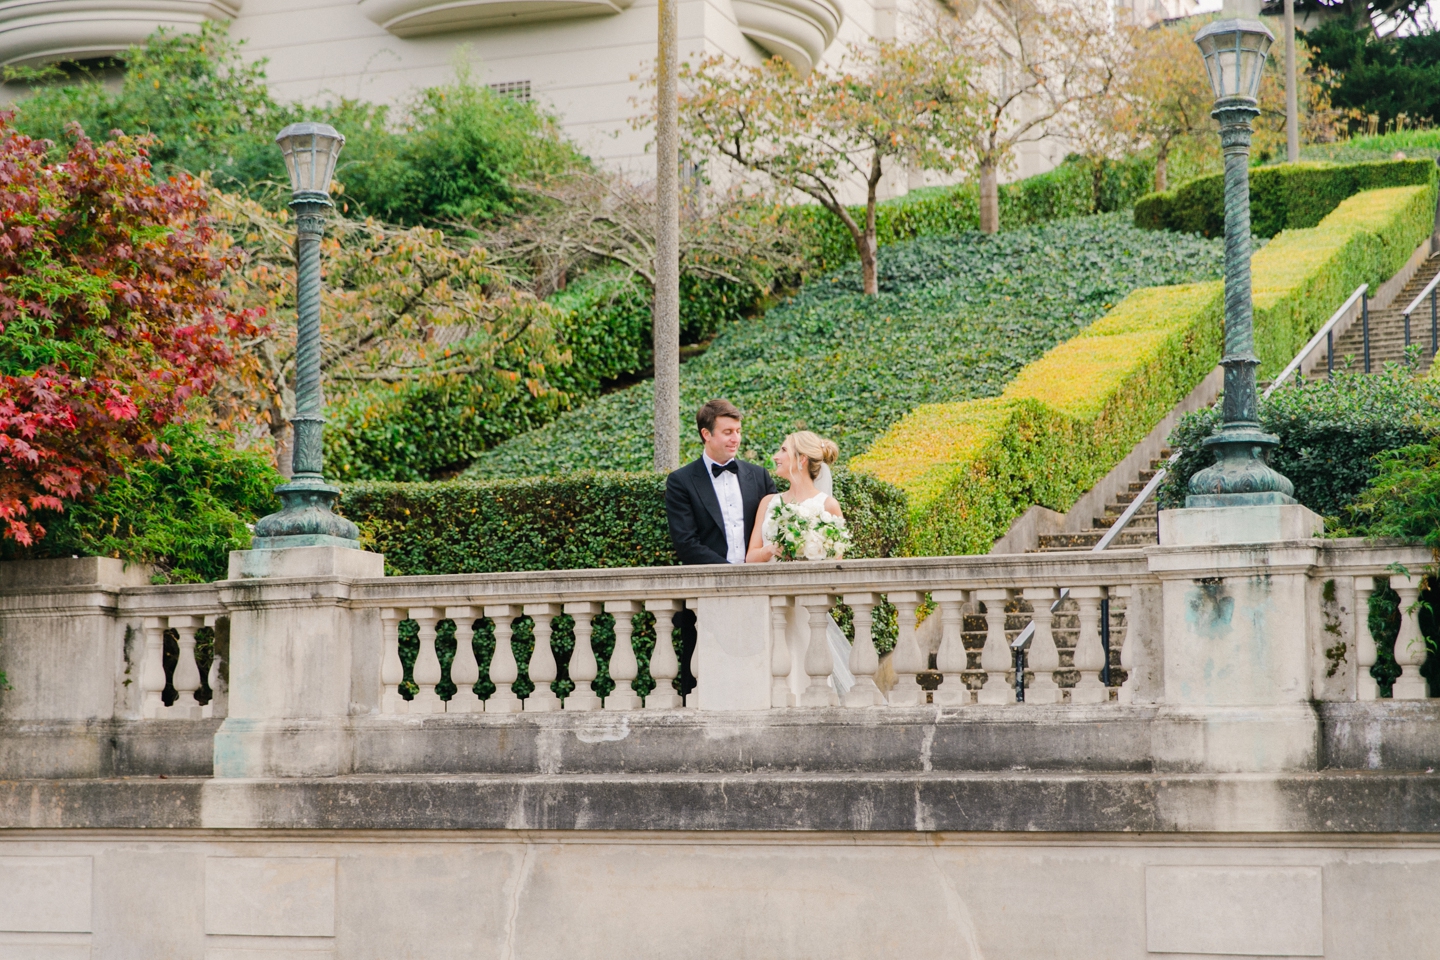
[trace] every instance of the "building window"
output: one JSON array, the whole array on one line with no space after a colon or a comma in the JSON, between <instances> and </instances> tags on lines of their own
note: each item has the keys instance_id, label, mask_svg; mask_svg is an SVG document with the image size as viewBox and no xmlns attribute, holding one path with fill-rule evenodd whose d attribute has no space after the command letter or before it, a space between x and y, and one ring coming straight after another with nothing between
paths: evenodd
<instances>
[{"instance_id":1,"label":"building window","mask_svg":"<svg viewBox=\"0 0 1440 960\"><path fill-rule=\"evenodd\" d=\"M531 98L531 81L525 80L489 84L490 89L498 94L511 97L521 102L529 102Z\"/></svg>"}]
</instances>

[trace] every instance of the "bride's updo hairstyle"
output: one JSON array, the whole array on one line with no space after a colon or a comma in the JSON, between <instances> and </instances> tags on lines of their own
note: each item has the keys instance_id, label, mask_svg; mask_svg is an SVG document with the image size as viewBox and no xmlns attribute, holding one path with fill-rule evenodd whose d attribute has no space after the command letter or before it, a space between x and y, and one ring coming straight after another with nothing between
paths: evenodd
<instances>
[{"instance_id":1,"label":"bride's updo hairstyle","mask_svg":"<svg viewBox=\"0 0 1440 960\"><path fill-rule=\"evenodd\" d=\"M810 431L801 431L790 434L786 439L792 454L806 457L808 464L808 471L812 480L818 477L822 463L832 465L836 463L838 456L838 446L832 441L821 437Z\"/></svg>"}]
</instances>

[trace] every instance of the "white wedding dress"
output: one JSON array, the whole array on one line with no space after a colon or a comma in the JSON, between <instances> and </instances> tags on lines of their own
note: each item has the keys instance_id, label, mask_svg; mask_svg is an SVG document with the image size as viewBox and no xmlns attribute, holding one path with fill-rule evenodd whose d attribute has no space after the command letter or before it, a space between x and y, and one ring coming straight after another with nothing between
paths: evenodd
<instances>
[{"instance_id":1,"label":"white wedding dress","mask_svg":"<svg viewBox=\"0 0 1440 960\"><path fill-rule=\"evenodd\" d=\"M843 698L856 681L848 665L852 647L831 613L827 621L827 636L832 654L832 667L831 682L838 695ZM802 506L819 501L822 506L825 498L831 496L831 481L828 466L822 466L821 475L815 479L819 491L816 496L797 504Z\"/></svg>"}]
</instances>

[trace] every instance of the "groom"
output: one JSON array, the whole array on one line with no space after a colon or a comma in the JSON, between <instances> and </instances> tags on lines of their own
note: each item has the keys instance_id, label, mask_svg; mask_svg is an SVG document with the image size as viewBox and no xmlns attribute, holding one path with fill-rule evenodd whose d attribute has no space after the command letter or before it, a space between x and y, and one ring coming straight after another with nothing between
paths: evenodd
<instances>
[{"instance_id":1,"label":"groom","mask_svg":"<svg viewBox=\"0 0 1440 960\"><path fill-rule=\"evenodd\" d=\"M726 399L709 400L697 410L696 423L705 450L700 458L668 474L666 489L666 510L672 542L682 564L743 564L761 499L778 491L767 469L736 458L741 441L741 412ZM682 631L681 692L686 694L695 685L689 666L696 639L693 612L677 618Z\"/></svg>"}]
</instances>

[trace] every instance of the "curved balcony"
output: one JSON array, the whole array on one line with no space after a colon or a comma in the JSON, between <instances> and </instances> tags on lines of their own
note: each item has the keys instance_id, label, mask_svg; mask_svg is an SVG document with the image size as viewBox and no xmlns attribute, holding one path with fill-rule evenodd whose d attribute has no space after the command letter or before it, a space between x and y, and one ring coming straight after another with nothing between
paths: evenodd
<instances>
[{"instance_id":1,"label":"curved balcony","mask_svg":"<svg viewBox=\"0 0 1440 960\"><path fill-rule=\"evenodd\" d=\"M10 66L110 56L143 41L158 28L189 29L208 19L229 19L239 14L240 0L88 0L0 0L0 64Z\"/></svg>"},{"instance_id":2,"label":"curved balcony","mask_svg":"<svg viewBox=\"0 0 1440 960\"><path fill-rule=\"evenodd\" d=\"M781 56L803 73L809 72L834 40L844 19L843 7L834 0L732 0L739 28L745 36L773 55Z\"/></svg>"},{"instance_id":3,"label":"curved balcony","mask_svg":"<svg viewBox=\"0 0 1440 960\"><path fill-rule=\"evenodd\" d=\"M368 18L393 34L402 37L533 22L615 14L630 6L632 0L449 0L360 0L359 6Z\"/></svg>"}]
</instances>

